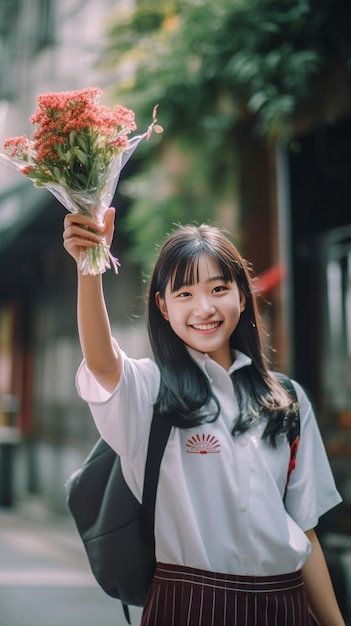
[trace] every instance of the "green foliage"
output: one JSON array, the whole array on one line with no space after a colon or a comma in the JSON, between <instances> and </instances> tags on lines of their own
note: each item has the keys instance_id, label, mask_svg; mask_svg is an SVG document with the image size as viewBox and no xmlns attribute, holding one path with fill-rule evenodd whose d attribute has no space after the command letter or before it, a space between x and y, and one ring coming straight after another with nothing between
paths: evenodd
<instances>
[{"instance_id":1,"label":"green foliage","mask_svg":"<svg viewBox=\"0 0 351 626\"><path fill-rule=\"evenodd\" d=\"M132 243L129 249L129 259L142 265L145 272L149 271L154 262L157 251L155 244L161 244L166 234L172 231L177 224L209 222L213 220L215 206L218 201L218 190L216 186L209 186L206 172L209 173L211 166L205 153L190 149L186 142L176 140L163 152L162 167L157 163L151 163L150 167L124 182L120 183L120 191L132 200L132 209L126 211L123 221L123 230L132 235Z\"/></svg>"},{"instance_id":2,"label":"green foliage","mask_svg":"<svg viewBox=\"0 0 351 626\"><path fill-rule=\"evenodd\" d=\"M212 128L222 135L240 121L245 111L255 115L260 133L276 138L290 133L294 114L299 104L305 101L313 91L315 82L321 75L327 63L334 59L347 62L351 55L351 15L347 0L215 0L181 0L174 2L164 0L154 5L147 2L137 2L135 11L118 20L110 29L106 58L120 70L118 88L130 92L137 106L145 114L155 102L161 102L166 130L178 135L182 130L200 134L206 129L208 117L212 117ZM223 99L232 104L223 112ZM217 129L214 123L218 115Z\"/></svg>"},{"instance_id":3,"label":"green foliage","mask_svg":"<svg viewBox=\"0 0 351 626\"><path fill-rule=\"evenodd\" d=\"M124 15L119 12L108 33L108 41L103 60L108 69L113 70L118 98L125 98L136 111L139 129L148 124L153 106L159 102L159 121L165 128L164 143L181 139L193 162L201 163L187 182L184 176L175 183L172 170L164 160L164 154L160 152L160 162L134 181L134 197L127 228L134 230L139 249L145 258L154 246L150 243L161 236L172 221L197 219L201 221L213 216L215 201L220 202L221 190L229 171L230 154L234 149L235 134L242 124L248 122L254 132L271 139L289 140L293 133L294 121L299 108L305 105L323 79L327 68L334 64L351 65L351 15L349 0L161 0L153 2L137 0L134 10ZM160 177L173 181L173 190L166 196L162 195L158 182ZM144 182L148 178L155 181L155 187ZM201 151L202 159L195 156Z\"/></svg>"}]
</instances>

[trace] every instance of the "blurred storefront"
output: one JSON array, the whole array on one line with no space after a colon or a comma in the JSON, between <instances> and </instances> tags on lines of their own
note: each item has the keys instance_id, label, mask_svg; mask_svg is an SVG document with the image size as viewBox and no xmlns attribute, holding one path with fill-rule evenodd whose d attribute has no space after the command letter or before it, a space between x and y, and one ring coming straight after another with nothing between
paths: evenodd
<instances>
[{"instance_id":1,"label":"blurred storefront","mask_svg":"<svg viewBox=\"0 0 351 626\"><path fill-rule=\"evenodd\" d=\"M272 269L262 308L269 340L276 348L273 358L274 365L301 381L313 397L326 443L346 503L338 520L340 531L349 520L348 507L351 500L351 488L349 476L350 446L351 377L350 278L351 122L347 108L334 117L333 123L317 125L312 119L297 135L291 147L277 147L254 135L250 123L243 121L238 140L241 226L244 256L250 260L258 274ZM11 414L0 412L1 425L18 428L21 441L16 480L16 492L21 495L29 492L42 493L53 508L64 509L64 482L94 441L96 434L86 408L75 395L74 378L81 356L77 338L75 316L75 276L71 261L62 249L62 223L65 211L47 191L35 189L15 172L0 164L0 369L1 373L0 404L11 396L19 409ZM2 65L3 79L0 83L0 140L30 131L29 116L33 112L37 93L74 89L101 84L101 75L93 67L94 51L110 13L120 4L114 0L80 2L40 0L0 0L0 26L0 39L7 62ZM128 267L118 277L119 290L129 295L121 302L117 297L113 272L105 277L113 325L121 329L125 347L134 357L148 352L143 323L138 317L143 307L140 295L143 289L142 277L138 268ZM124 242L118 242L118 254L123 253Z\"/></svg>"},{"instance_id":2,"label":"blurred storefront","mask_svg":"<svg viewBox=\"0 0 351 626\"><path fill-rule=\"evenodd\" d=\"M290 147L277 147L252 134L252 127L243 123L237 146L240 157L240 205L243 252L259 274L271 269L261 305L269 341L277 350L271 357L275 367L298 379L311 395L344 504L321 520L321 533L332 554L350 554L351 495L351 104L326 125L310 121L296 136ZM76 280L73 262L62 249L63 207L46 191L36 189L8 167L0 166L0 506L34 493L44 498L49 509L66 511L64 483L72 471L76 469L98 436L85 404L76 396L75 374L81 358L75 319ZM37 93L75 89L102 84L98 70L93 68L94 47L98 42L110 13L120 4L115 0L81 1L61 0L0 0L0 46L3 62L0 68L0 144L7 137L31 132L28 116L35 110ZM118 275L118 291L114 272L106 273L106 291L113 326L122 338L122 347L136 358L149 351L142 314L144 285L139 268L128 266ZM123 256L126 243L118 240L118 256Z\"/></svg>"},{"instance_id":3,"label":"blurred storefront","mask_svg":"<svg viewBox=\"0 0 351 626\"><path fill-rule=\"evenodd\" d=\"M0 162L0 474L0 505L10 506L14 499L34 494L44 497L49 508L66 511L64 485L68 476L80 463L98 435L85 406L77 397L74 381L81 354L77 337L75 317L75 269L62 247L62 233L65 210L46 190L38 190L15 171ZM41 93L79 89L92 86L104 87L100 71L94 67L96 51L110 15L123 3L115 0L56 1L52 0L0 0L0 46L2 62L0 69L0 146L7 137L33 133L29 119L36 107L36 96ZM120 277L120 282L128 280L130 299L122 305L114 300L114 275L109 276L106 282L111 284L111 307L115 312L114 325L128 325L127 311L134 309L136 316L140 309L141 278L127 271L128 278ZM125 349L148 350L139 339L139 323L135 321L136 332L124 331Z\"/></svg>"},{"instance_id":4,"label":"blurred storefront","mask_svg":"<svg viewBox=\"0 0 351 626\"><path fill-rule=\"evenodd\" d=\"M351 215L350 211L351 191L351 116L343 116L331 124L318 126L298 137L296 151L289 155L293 273L294 305L293 309L295 369L296 377L304 383L310 392L316 408L323 435L335 474L336 480L344 498L344 504L322 522L327 530L349 536L351 525L351 310Z\"/></svg>"}]
</instances>

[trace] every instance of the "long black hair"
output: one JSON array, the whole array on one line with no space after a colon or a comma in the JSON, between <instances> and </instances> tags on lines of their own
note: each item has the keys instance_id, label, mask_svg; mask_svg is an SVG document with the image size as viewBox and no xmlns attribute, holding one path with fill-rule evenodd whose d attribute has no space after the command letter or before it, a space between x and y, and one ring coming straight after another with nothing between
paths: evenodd
<instances>
[{"instance_id":1,"label":"long black hair","mask_svg":"<svg viewBox=\"0 0 351 626\"><path fill-rule=\"evenodd\" d=\"M291 416L297 411L293 401L269 369L262 346L260 317L258 311L254 286L249 267L237 249L220 229L206 225L192 226L179 227L170 235L161 249L150 280L148 295L148 331L152 349L161 373L160 388L155 408L174 425L183 428L190 428L206 421L216 421L220 410L218 402L213 393L208 378L191 357L183 341L178 337L162 314L154 298L158 292L163 300L169 280L172 292L184 285L198 283L198 265L200 255L206 254L218 267L225 282L235 282L246 300L245 308L230 339L230 348L245 352L252 360L252 365L240 369L231 374L238 400L240 413L231 433L237 435L246 431L261 418L267 421L262 437L274 445L277 434L288 430Z\"/></svg>"}]
</instances>

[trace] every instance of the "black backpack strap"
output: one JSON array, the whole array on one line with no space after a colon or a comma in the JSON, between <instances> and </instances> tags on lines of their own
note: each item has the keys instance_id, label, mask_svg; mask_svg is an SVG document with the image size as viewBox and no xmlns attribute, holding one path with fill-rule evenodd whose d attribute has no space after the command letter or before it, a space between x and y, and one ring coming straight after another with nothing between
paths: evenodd
<instances>
[{"instance_id":1,"label":"black backpack strap","mask_svg":"<svg viewBox=\"0 0 351 626\"><path fill-rule=\"evenodd\" d=\"M129 607L128 605L122 602L122 605L124 616L128 624L130 625L132 624L130 616Z\"/></svg>"},{"instance_id":2,"label":"black backpack strap","mask_svg":"<svg viewBox=\"0 0 351 626\"><path fill-rule=\"evenodd\" d=\"M141 531L144 542L148 545L154 544L154 533L155 511L156 496L161 462L171 429L171 424L157 412L155 410L151 425L149 439L144 478L142 506L141 514L140 518L141 522Z\"/></svg>"},{"instance_id":3,"label":"black backpack strap","mask_svg":"<svg viewBox=\"0 0 351 626\"><path fill-rule=\"evenodd\" d=\"M287 436L290 447L290 460L283 499L285 498L291 473L295 467L296 460L296 456L298 448L300 435L300 414L298 410L292 416ZM275 373L276 377L292 398L297 404L298 400L296 390L290 378L284 374L280 373Z\"/></svg>"},{"instance_id":4,"label":"black backpack strap","mask_svg":"<svg viewBox=\"0 0 351 626\"><path fill-rule=\"evenodd\" d=\"M290 447L291 447L300 434L300 417L298 410L291 421L287 435ZM296 390L290 378L285 374L276 372L275 375L279 382L284 387L291 397L296 404L298 401Z\"/></svg>"},{"instance_id":5,"label":"black backpack strap","mask_svg":"<svg viewBox=\"0 0 351 626\"><path fill-rule=\"evenodd\" d=\"M171 429L171 425L168 421L161 417L159 413L154 412L150 430L144 477L142 504L140 516L140 530L143 540L146 544L151 546L155 544L154 529L156 496L161 462ZM123 611L126 621L131 624L129 609L128 605L122 602Z\"/></svg>"}]
</instances>

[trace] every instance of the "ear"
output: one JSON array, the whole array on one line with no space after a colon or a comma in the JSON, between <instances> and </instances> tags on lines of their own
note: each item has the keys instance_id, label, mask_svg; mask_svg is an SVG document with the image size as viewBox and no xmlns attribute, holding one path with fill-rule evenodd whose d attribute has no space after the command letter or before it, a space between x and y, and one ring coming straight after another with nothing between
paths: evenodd
<instances>
[{"instance_id":1,"label":"ear","mask_svg":"<svg viewBox=\"0 0 351 626\"><path fill-rule=\"evenodd\" d=\"M169 321L166 304L164 299L160 297L160 293L159 291L155 293L155 300L156 304L165 320Z\"/></svg>"},{"instance_id":2,"label":"ear","mask_svg":"<svg viewBox=\"0 0 351 626\"><path fill-rule=\"evenodd\" d=\"M241 314L245 309L246 303L246 296L244 292L240 291L240 310Z\"/></svg>"}]
</instances>

